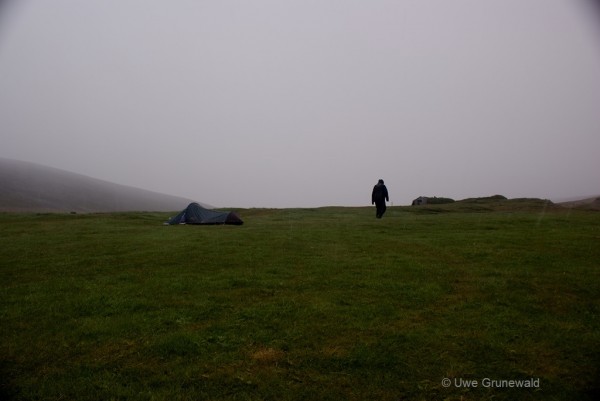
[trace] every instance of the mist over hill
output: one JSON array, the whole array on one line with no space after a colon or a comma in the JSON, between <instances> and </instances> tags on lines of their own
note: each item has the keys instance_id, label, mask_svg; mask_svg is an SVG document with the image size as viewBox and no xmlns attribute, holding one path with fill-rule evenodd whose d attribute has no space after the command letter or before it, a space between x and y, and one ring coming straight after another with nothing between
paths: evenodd
<instances>
[{"instance_id":1,"label":"mist over hill","mask_svg":"<svg viewBox=\"0 0 600 401\"><path fill-rule=\"evenodd\" d=\"M577 209L600 210L600 195L596 196L582 199L576 199L569 201L559 203L559 205L566 207Z\"/></svg>"},{"instance_id":2,"label":"mist over hill","mask_svg":"<svg viewBox=\"0 0 600 401\"><path fill-rule=\"evenodd\" d=\"M117 184L67 171L33 163L3 158L0 158L0 211L17 212L108 212L131 211L176 211L182 209L193 200Z\"/></svg>"}]
</instances>

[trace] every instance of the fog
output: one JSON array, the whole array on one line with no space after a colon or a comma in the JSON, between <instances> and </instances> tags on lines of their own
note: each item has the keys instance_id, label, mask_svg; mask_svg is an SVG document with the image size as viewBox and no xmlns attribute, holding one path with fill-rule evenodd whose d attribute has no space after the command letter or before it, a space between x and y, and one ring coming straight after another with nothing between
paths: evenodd
<instances>
[{"instance_id":1,"label":"fog","mask_svg":"<svg viewBox=\"0 0 600 401\"><path fill-rule=\"evenodd\" d=\"M259 0L179 1L131 0L19 0L0 5L0 156L35 162L107 180L226 207L310 207L332 205L370 205L370 191L380 177L385 180L393 205L408 204L419 195L462 198L500 194L510 197L564 198L600 194L600 21L591 1L563 0Z\"/></svg>"}]
</instances>

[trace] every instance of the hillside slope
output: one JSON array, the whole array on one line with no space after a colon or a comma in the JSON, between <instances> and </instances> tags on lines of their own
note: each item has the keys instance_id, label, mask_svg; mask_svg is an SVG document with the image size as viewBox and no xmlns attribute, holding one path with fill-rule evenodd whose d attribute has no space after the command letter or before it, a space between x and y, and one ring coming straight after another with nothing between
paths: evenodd
<instances>
[{"instance_id":1,"label":"hillside slope","mask_svg":"<svg viewBox=\"0 0 600 401\"><path fill-rule=\"evenodd\" d=\"M600 210L600 195L594 197L558 203L559 205L570 208L582 209L593 210Z\"/></svg>"},{"instance_id":2,"label":"hillside slope","mask_svg":"<svg viewBox=\"0 0 600 401\"><path fill-rule=\"evenodd\" d=\"M17 212L105 212L128 211L175 211L184 208L191 200L109 182L74 173L33 163L8 159L0 158L0 211Z\"/></svg>"}]
</instances>

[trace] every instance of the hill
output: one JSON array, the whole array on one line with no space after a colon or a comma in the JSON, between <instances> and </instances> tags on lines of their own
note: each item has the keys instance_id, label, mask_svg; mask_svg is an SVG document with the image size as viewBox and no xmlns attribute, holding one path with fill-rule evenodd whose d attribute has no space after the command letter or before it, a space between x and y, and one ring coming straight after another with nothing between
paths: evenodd
<instances>
[{"instance_id":1,"label":"hill","mask_svg":"<svg viewBox=\"0 0 600 401\"><path fill-rule=\"evenodd\" d=\"M0 211L5 212L110 212L133 211L173 211L183 209L191 200L137 188L121 185L75 173L33 163L3 158L0 158Z\"/></svg>"},{"instance_id":2,"label":"hill","mask_svg":"<svg viewBox=\"0 0 600 401\"><path fill-rule=\"evenodd\" d=\"M495 196L473 198L469 198L448 203L416 205L408 207L416 213L424 214L429 213L443 213L452 212L456 213L467 212L482 212L503 211L507 212L526 211L539 211L562 210L562 207L555 205L551 200L536 198L517 198L509 199L501 195L493 195ZM446 198L437 198L441 200Z\"/></svg>"},{"instance_id":3,"label":"hill","mask_svg":"<svg viewBox=\"0 0 600 401\"><path fill-rule=\"evenodd\" d=\"M570 208L582 209L587 210L600 210L600 196L595 196L597 197L592 197L588 198L564 202L559 203L559 205Z\"/></svg>"}]
</instances>

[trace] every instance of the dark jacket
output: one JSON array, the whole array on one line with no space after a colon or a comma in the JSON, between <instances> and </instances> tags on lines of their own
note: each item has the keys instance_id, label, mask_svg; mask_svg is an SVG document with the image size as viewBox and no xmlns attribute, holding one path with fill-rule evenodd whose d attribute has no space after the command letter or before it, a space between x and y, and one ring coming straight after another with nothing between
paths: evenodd
<instances>
[{"instance_id":1,"label":"dark jacket","mask_svg":"<svg viewBox=\"0 0 600 401\"><path fill-rule=\"evenodd\" d=\"M389 197L387 189L385 185L383 184L378 183L378 184L374 186L372 194L372 203L374 203L383 202L384 200L389 201Z\"/></svg>"}]
</instances>

